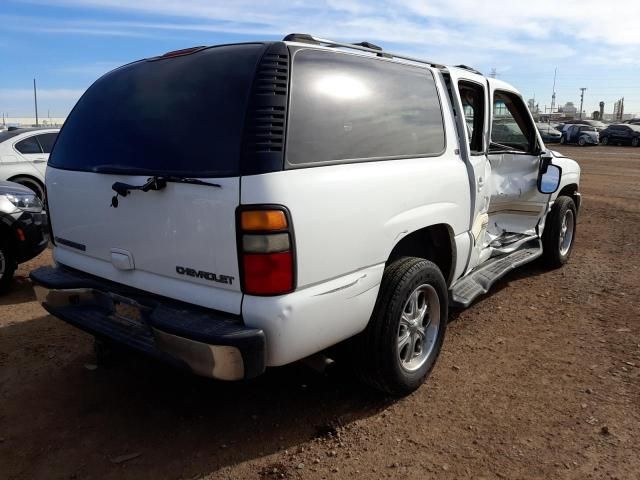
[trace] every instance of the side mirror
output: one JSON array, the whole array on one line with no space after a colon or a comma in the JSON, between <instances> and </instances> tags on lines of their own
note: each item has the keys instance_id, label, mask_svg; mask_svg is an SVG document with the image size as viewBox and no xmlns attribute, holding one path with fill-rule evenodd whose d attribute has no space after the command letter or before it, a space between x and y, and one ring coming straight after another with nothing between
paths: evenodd
<instances>
[{"instance_id":1,"label":"side mirror","mask_svg":"<svg viewBox=\"0 0 640 480\"><path fill-rule=\"evenodd\" d=\"M556 192L559 188L561 179L562 171L561 167L551 164L547 164L545 171L541 170L538 179L538 189L540 193L547 194L552 194Z\"/></svg>"},{"instance_id":2,"label":"side mirror","mask_svg":"<svg viewBox=\"0 0 640 480\"><path fill-rule=\"evenodd\" d=\"M543 151L541 154L540 173L544 175L547 171L548 167L551 163L553 158L549 152Z\"/></svg>"}]
</instances>

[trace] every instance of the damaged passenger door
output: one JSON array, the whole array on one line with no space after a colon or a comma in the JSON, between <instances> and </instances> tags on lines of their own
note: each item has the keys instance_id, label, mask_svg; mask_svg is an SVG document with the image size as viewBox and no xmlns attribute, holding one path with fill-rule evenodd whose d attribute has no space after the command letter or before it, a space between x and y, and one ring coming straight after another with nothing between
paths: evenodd
<instances>
[{"instance_id":1,"label":"damaged passenger door","mask_svg":"<svg viewBox=\"0 0 640 480\"><path fill-rule=\"evenodd\" d=\"M519 94L507 88L498 81L489 80L492 103L492 116L488 158L491 165L489 220L487 231L490 248L501 250L520 241L537 235L537 227L547 208L550 195L539 192L537 186L541 162L541 143L529 110Z\"/></svg>"}]
</instances>

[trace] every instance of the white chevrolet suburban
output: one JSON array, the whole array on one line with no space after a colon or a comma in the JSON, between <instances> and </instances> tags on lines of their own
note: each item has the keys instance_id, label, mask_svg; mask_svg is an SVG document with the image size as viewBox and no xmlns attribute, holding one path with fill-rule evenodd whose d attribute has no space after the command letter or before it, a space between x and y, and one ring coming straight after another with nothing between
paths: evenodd
<instances>
[{"instance_id":1,"label":"white chevrolet suburban","mask_svg":"<svg viewBox=\"0 0 640 480\"><path fill-rule=\"evenodd\" d=\"M191 48L141 60L113 70L95 82L79 100L62 129L47 167L46 186L56 265L31 272L39 300L51 314L107 342L124 345L208 377L227 380L251 378L272 367L290 363L335 347L365 382L391 395L404 395L420 386L433 368L444 340L449 306L467 306L507 272L539 257L554 267L566 262L572 249L580 200L578 163L546 149L522 97L512 86L463 66L452 67L389 53L370 43L346 44L294 33L279 41Z\"/></svg>"}]
</instances>

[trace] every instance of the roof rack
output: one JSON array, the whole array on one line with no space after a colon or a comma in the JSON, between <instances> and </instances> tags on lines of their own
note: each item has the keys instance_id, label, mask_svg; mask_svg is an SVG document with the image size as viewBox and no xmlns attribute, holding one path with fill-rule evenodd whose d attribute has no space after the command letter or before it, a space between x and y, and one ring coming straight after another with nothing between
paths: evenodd
<instances>
[{"instance_id":1,"label":"roof rack","mask_svg":"<svg viewBox=\"0 0 640 480\"><path fill-rule=\"evenodd\" d=\"M287 41L309 43L320 45L350 49L372 53L381 57L396 58L427 65L436 68L447 68L443 65L438 63L403 55L387 52L380 47L369 42L362 42L354 44L338 42L313 36L308 34L293 33L284 37L282 41Z\"/></svg>"},{"instance_id":2,"label":"roof rack","mask_svg":"<svg viewBox=\"0 0 640 480\"><path fill-rule=\"evenodd\" d=\"M464 69L473 73L480 75L482 75L482 73L475 69L466 65L462 64L460 65L456 65L456 68Z\"/></svg>"}]
</instances>

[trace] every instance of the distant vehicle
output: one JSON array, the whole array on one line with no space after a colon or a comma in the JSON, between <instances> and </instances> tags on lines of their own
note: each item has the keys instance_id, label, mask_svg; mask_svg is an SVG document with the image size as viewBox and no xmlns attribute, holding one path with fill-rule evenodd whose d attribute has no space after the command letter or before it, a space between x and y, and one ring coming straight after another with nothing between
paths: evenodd
<instances>
[{"instance_id":1,"label":"distant vehicle","mask_svg":"<svg viewBox=\"0 0 640 480\"><path fill-rule=\"evenodd\" d=\"M631 124L640 125L640 118L632 118L634 119L627 120L621 123L627 124Z\"/></svg>"},{"instance_id":2,"label":"distant vehicle","mask_svg":"<svg viewBox=\"0 0 640 480\"><path fill-rule=\"evenodd\" d=\"M25 186L35 192L39 199L44 198L44 181L46 168L49 155L59 132L59 128L10 128L6 131L0 132L0 181L12 181Z\"/></svg>"},{"instance_id":3,"label":"distant vehicle","mask_svg":"<svg viewBox=\"0 0 640 480\"><path fill-rule=\"evenodd\" d=\"M616 124L608 126L605 130L603 130L600 135L602 144L605 145L615 144L620 145L630 145L634 147L640 146L640 125L630 124Z\"/></svg>"},{"instance_id":4,"label":"distant vehicle","mask_svg":"<svg viewBox=\"0 0 640 480\"><path fill-rule=\"evenodd\" d=\"M595 127L588 125L567 125L563 131L560 140L560 144L577 144L581 146L592 145L598 145L599 141L599 134Z\"/></svg>"},{"instance_id":5,"label":"distant vehicle","mask_svg":"<svg viewBox=\"0 0 640 480\"><path fill-rule=\"evenodd\" d=\"M563 127L566 127L568 125L589 125L595 128L599 132L603 130L607 127L602 121L596 120L581 119L579 120L570 120L564 123Z\"/></svg>"},{"instance_id":6,"label":"distant vehicle","mask_svg":"<svg viewBox=\"0 0 640 480\"><path fill-rule=\"evenodd\" d=\"M15 270L18 264L28 261L41 253L49 243L47 214L43 210L42 204L33 191L21 185L11 182L0 181L0 293L8 289Z\"/></svg>"},{"instance_id":7,"label":"distant vehicle","mask_svg":"<svg viewBox=\"0 0 640 480\"><path fill-rule=\"evenodd\" d=\"M545 123L537 123L536 126L542 138L545 143L559 143L562 135L561 131L558 130L549 124Z\"/></svg>"}]
</instances>

